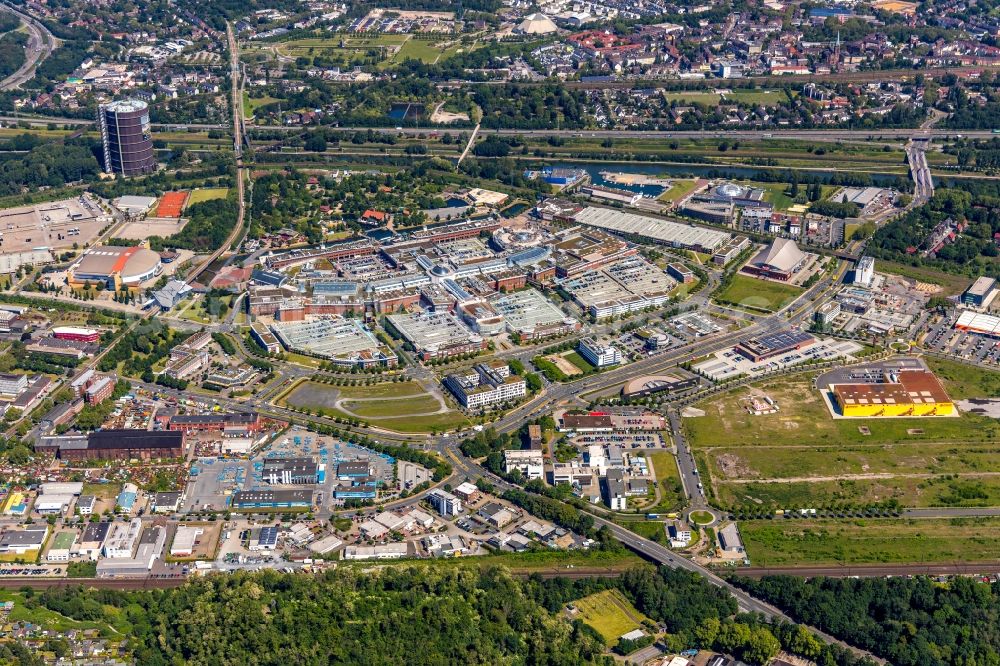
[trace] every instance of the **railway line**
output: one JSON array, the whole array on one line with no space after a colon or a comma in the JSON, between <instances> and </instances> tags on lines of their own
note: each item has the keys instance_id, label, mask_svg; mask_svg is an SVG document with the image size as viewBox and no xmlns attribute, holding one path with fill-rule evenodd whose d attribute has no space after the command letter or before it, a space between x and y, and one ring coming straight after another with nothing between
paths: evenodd
<instances>
[{"instance_id":1,"label":"railway line","mask_svg":"<svg viewBox=\"0 0 1000 666\"><path fill-rule=\"evenodd\" d=\"M59 578L12 576L10 577L0 577L0 589L20 589L26 587L37 590L54 589L61 589L80 586L90 588L124 590L164 589L179 587L187 582L186 578Z\"/></svg>"},{"instance_id":2,"label":"railway line","mask_svg":"<svg viewBox=\"0 0 1000 666\"><path fill-rule=\"evenodd\" d=\"M958 562L937 564L909 563L886 565L879 564L861 565L807 566L775 567L751 567L732 570L734 574L751 578L760 578L765 576L784 575L808 578L823 577L847 578L907 576L921 575L932 576L970 575L1000 575L1000 561L991 562Z\"/></svg>"}]
</instances>

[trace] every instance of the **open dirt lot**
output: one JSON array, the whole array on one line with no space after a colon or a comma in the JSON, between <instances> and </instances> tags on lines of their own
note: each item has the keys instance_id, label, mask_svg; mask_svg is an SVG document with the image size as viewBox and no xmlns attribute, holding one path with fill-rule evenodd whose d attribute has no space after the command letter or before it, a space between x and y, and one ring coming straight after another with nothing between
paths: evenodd
<instances>
[{"instance_id":1,"label":"open dirt lot","mask_svg":"<svg viewBox=\"0 0 1000 666\"><path fill-rule=\"evenodd\" d=\"M562 355L551 355L544 357L548 360L552 362L567 376L573 376L582 374L582 370Z\"/></svg>"},{"instance_id":2,"label":"open dirt lot","mask_svg":"<svg viewBox=\"0 0 1000 666\"><path fill-rule=\"evenodd\" d=\"M153 236L166 238L181 232L188 220L181 218L148 218L144 220L132 222L128 224L115 234L118 237L131 240L145 240Z\"/></svg>"},{"instance_id":3,"label":"open dirt lot","mask_svg":"<svg viewBox=\"0 0 1000 666\"><path fill-rule=\"evenodd\" d=\"M0 249L4 252L18 252L44 246L57 249L88 244L97 237L107 220L102 210L88 199L82 197L28 206L0 210Z\"/></svg>"}]
</instances>

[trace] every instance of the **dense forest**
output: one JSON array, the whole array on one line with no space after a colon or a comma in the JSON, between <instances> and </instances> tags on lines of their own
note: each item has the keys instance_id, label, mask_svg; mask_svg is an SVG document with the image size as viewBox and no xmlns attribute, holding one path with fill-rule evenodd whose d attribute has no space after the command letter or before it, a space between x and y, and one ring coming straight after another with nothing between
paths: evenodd
<instances>
[{"instance_id":1,"label":"dense forest","mask_svg":"<svg viewBox=\"0 0 1000 666\"><path fill-rule=\"evenodd\" d=\"M868 253L877 258L894 260L917 266L924 265L962 274L1000 276L1000 263L996 260L1000 253L993 235L1000 231L1000 200L990 188L980 189L973 183L957 185L970 190L950 188L938 188L930 202L883 226L875 234L868 248ZM968 222L965 230L930 256L925 257L921 254L930 249L929 240L936 227L948 219Z\"/></svg>"},{"instance_id":2,"label":"dense forest","mask_svg":"<svg viewBox=\"0 0 1000 666\"><path fill-rule=\"evenodd\" d=\"M151 248L158 251L168 248L183 248L201 252L211 251L222 246L235 225L238 217L238 207L234 193L224 199L216 199L193 204L185 209L184 214L189 221L180 232L168 238L153 236L149 238Z\"/></svg>"},{"instance_id":3,"label":"dense forest","mask_svg":"<svg viewBox=\"0 0 1000 666\"><path fill-rule=\"evenodd\" d=\"M545 579L535 576L518 580L502 568L456 567L388 567L372 573L344 567L316 576L242 572L193 580L180 588L132 592L112 590L51 589L24 599L29 609L45 608L78 620L104 622L121 629L127 623L136 662L148 666L180 664L355 664L507 664L571 666L616 663L604 653L608 646L592 628L562 612L570 603L597 592L616 587L648 619L643 625L650 634L666 633L664 649L674 652L695 647L731 654L754 666L767 663L782 649L815 661L820 666L870 666L871 660L859 660L843 648L823 644L803 626L786 623L769 624L759 616L740 614L731 595L692 573L645 565L625 572L617 578Z\"/></svg>"},{"instance_id":4,"label":"dense forest","mask_svg":"<svg viewBox=\"0 0 1000 666\"><path fill-rule=\"evenodd\" d=\"M0 78L4 78L16 72L25 62L25 46L27 42L27 37L23 33L9 32L0 36ZM0 29L0 33L4 32Z\"/></svg>"},{"instance_id":5,"label":"dense forest","mask_svg":"<svg viewBox=\"0 0 1000 666\"><path fill-rule=\"evenodd\" d=\"M146 666L166 666L170 664L490 664L611 664L597 635L580 623L571 624L553 616L530 596L526 585L500 572L479 573L475 568L440 571L430 568L394 568L372 575L339 570L317 578L266 573L210 577L177 589L138 593L69 591L50 591L36 598L40 604L78 619L102 619L108 616L104 603L125 613L132 626L137 662Z\"/></svg>"},{"instance_id":6,"label":"dense forest","mask_svg":"<svg viewBox=\"0 0 1000 666\"><path fill-rule=\"evenodd\" d=\"M24 190L32 191L42 187L61 187L78 181L95 179L101 170L92 142L85 139L68 140L62 143L43 140L33 137L29 140L22 137L16 137L7 143L11 150L27 150L27 153L10 153L0 160L0 196L19 194Z\"/></svg>"},{"instance_id":7,"label":"dense forest","mask_svg":"<svg viewBox=\"0 0 1000 666\"><path fill-rule=\"evenodd\" d=\"M788 577L770 577L759 580L740 579L736 581L748 591L781 607L795 620L809 624L888 660L896 666L995 666L1000 663L1000 588L977 582L972 578L956 577L940 585L929 578L804 579Z\"/></svg>"}]
</instances>

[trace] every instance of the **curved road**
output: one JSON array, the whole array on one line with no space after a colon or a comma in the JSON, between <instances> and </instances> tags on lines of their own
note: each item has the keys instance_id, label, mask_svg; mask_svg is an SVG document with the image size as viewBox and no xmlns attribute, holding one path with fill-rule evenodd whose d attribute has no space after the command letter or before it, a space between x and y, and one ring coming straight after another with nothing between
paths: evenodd
<instances>
[{"instance_id":1,"label":"curved road","mask_svg":"<svg viewBox=\"0 0 1000 666\"><path fill-rule=\"evenodd\" d=\"M26 53L25 63L16 72L0 82L0 90L9 90L17 88L34 77L37 66L48 57L58 45L58 41L44 25L31 16L8 5L0 3L0 11L11 13L20 18L28 32L28 41L25 47Z\"/></svg>"}]
</instances>

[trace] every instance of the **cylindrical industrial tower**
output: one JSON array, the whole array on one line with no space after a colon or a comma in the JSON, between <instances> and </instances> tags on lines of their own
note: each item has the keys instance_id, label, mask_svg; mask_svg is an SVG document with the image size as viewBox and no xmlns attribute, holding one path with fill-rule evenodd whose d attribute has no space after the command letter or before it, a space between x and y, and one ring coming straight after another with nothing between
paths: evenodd
<instances>
[{"instance_id":1,"label":"cylindrical industrial tower","mask_svg":"<svg viewBox=\"0 0 1000 666\"><path fill-rule=\"evenodd\" d=\"M98 112L98 124L101 132L106 172L129 176L153 172L156 166L153 150L150 120L147 103L137 100L119 100L100 106Z\"/></svg>"}]
</instances>

